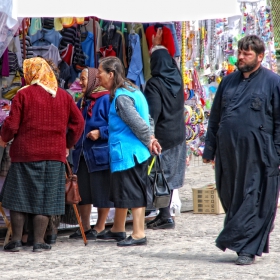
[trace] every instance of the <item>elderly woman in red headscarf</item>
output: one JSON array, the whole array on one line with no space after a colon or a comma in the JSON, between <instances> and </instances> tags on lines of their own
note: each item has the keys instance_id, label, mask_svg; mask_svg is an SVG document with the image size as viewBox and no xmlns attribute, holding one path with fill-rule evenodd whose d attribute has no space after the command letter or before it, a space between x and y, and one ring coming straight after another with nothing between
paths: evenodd
<instances>
[{"instance_id":1,"label":"elderly woman in red headscarf","mask_svg":"<svg viewBox=\"0 0 280 280\"><path fill-rule=\"evenodd\" d=\"M83 115L85 122L84 132L79 140L76 144L73 153L73 162L74 166L73 171L78 175L79 181L79 190L82 200L79 204L79 209L83 226L88 240L95 240L98 234L104 233L105 228L105 224L110 208L115 206L109 201L110 185L109 157L108 136L108 119L110 104L108 91L99 85L99 79L96 77L98 70L94 68L86 68L81 72L80 79L80 84L82 88L83 97L78 101L77 105L80 109ZM91 229L90 220L91 207L92 205L98 208L98 218L94 229ZM79 229L75 233L71 234L68 238L83 238Z\"/></svg>"},{"instance_id":2,"label":"elderly woman in red headscarf","mask_svg":"<svg viewBox=\"0 0 280 280\"><path fill-rule=\"evenodd\" d=\"M23 64L24 77L27 85L18 91L12 102L10 114L5 120L1 129L1 145L13 139L10 149L11 165L0 195L3 207L10 210L12 233L11 241L4 247L5 251L18 252L22 246L21 238L26 215L30 213L33 217L34 237L33 252L52 249L50 245L44 242L44 236L50 215L64 215L65 205L65 164L67 152L78 140L83 130L84 122L83 118L73 99L65 90L58 88L56 77L49 65L43 58L38 57L26 59Z\"/></svg>"}]
</instances>

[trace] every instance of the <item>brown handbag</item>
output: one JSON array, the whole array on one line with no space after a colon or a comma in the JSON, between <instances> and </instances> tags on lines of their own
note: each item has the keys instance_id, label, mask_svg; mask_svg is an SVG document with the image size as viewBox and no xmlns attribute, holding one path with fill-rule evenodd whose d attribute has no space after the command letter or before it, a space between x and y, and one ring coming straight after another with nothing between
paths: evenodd
<instances>
[{"instance_id":1,"label":"brown handbag","mask_svg":"<svg viewBox=\"0 0 280 280\"><path fill-rule=\"evenodd\" d=\"M68 204L78 204L81 200L80 194L79 193L78 180L77 175L73 174L73 173L68 161L66 159L66 164L67 170L65 174L66 174L65 191L65 203Z\"/></svg>"}]
</instances>

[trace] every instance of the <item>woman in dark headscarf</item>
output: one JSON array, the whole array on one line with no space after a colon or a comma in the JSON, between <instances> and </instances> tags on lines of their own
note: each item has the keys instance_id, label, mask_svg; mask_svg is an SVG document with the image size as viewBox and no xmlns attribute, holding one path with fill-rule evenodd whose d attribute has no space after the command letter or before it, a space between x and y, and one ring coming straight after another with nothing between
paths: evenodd
<instances>
[{"instance_id":1,"label":"woman in dark headscarf","mask_svg":"<svg viewBox=\"0 0 280 280\"><path fill-rule=\"evenodd\" d=\"M81 111L85 120L85 126L83 134L75 146L73 153L73 157L74 171L77 175L79 180L79 189L82 200L79 205L80 215L87 239L91 240L95 240L98 234L104 231L106 219L110 208L115 206L109 200L110 177L109 164L108 131L108 119L110 103L109 100L109 92L99 85L99 79L96 77L98 70L94 68L85 68L80 75L80 84L82 88L83 96L77 104ZM91 229L90 222L91 205L98 207L98 219L94 228L95 229ZM83 238L79 229L76 232L70 235L70 238Z\"/></svg>"},{"instance_id":2,"label":"woman in dark headscarf","mask_svg":"<svg viewBox=\"0 0 280 280\"><path fill-rule=\"evenodd\" d=\"M159 29L154 41L154 46L152 50L150 67L152 78L149 79L145 88L144 94L148 102L150 115L154 120L155 132L155 136L158 140L162 148L162 162L164 171L171 190L177 189L183 186L185 170L186 152L185 134L184 113L184 97L182 77L175 61L169 54L166 48L160 45L161 41L161 32ZM147 228L158 229L171 229L175 227L175 223L170 214L170 206L160 209L158 216L153 220L147 223Z\"/></svg>"}]
</instances>

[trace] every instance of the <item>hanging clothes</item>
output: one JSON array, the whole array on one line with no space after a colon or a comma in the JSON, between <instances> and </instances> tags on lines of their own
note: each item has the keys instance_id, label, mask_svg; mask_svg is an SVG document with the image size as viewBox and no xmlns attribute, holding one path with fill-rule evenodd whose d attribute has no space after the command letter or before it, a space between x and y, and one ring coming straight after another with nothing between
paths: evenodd
<instances>
[{"instance_id":1,"label":"hanging clothes","mask_svg":"<svg viewBox=\"0 0 280 280\"><path fill-rule=\"evenodd\" d=\"M33 46L29 48L33 51L34 57L39 56L45 59L51 59L58 67L58 65L61 61L61 58L57 47L52 44L53 45L47 46Z\"/></svg>"},{"instance_id":2,"label":"hanging clothes","mask_svg":"<svg viewBox=\"0 0 280 280\"><path fill-rule=\"evenodd\" d=\"M146 37L144 29L143 24L139 23L135 23L133 28L134 32L135 33L139 35L141 46L142 53L143 71L145 80L148 81L151 77L150 62L150 58L148 46ZM127 29L130 34L132 29L132 24L130 23L127 24Z\"/></svg>"},{"instance_id":3,"label":"hanging clothes","mask_svg":"<svg viewBox=\"0 0 280 280\"><path fill-rule=\"evenodd\" d=\"M162 45L166 47L169 53L173 58L175 54L175 46L172 34L170 29L165 26L163 26L162 29L163 32L162 37ZM156 26L154 25L150 26L146 29L146 36L149 50L152 46L152 42L153 36L156 36L157 30Z\"/></svg>"},{"instance_id":4,"label":"hanging clothes","mask_svg":"<svg viewBox=\"0 0 280 280\"><path fill-rule=\"evenodd\" d=\"M170 23L168 24L164 24L164 26L165 26L170 29L170 30L172 34L173 40L174 40L175 52L174 56L176 57L180 57L181 55L181 51L179 45L178 39L176 35L176 31L174 23Z\"/></svg>"},{"instance_id":5,"label":"hanging clothes","mask_svg":"<svg viewBox=\"0 0 280 280\"><path fill-rule=\"evenodd\" d=\"M62 60L66 62L69 66L72 64L74 53L74 46L71 44L67 44L67 47L64 49L60 50L60 55Z\"/></svg>"},{"instance_id":6,"label":"hanging clothes","mask_svg":"<svg viewBox=\"0 0 280 280\"><path fill-rule=\"evenodd\" d=\"M75 47L74 48L73 59L73 64L84 65L85 65L85 57L80 41L80 35L77 29L77 27L69 27L71 28L66 28L62 31L61 32L62 37L59 48L60 52L62 52L67 48L68 44L70 44Z\"/></svg>"},{"instance_id":7,"label":"hanging clothes","mask_svg":"<svg viewBox=\"0 0 280 280\"><path fill-rule=\"evenodd\" d=\"M98 21L96 19L95 24L95 32L93 32L93 18L90 18L87 24L85 24L85 26L86 30L92 33L96 36L96 52L98 52L102 46L102 30Z\"/></svg>"},{"instance_id":8,"label":"hanging clothes","mask_svg":"<svg viewBox=\"0 0 280 280\"><path fill-rule=\"evenodd\" d=\"M129 34L128 37L129 42L129 46L128 48L130 56L128 56L129 64L128 73L126 77L132 81L139 87L145 83L145 81L143 73L143 66L141 48L139 35L137 34Z\"/></svg>"},{"instance_id":9,"label":"hanging clothes","mask_svg":"<svg viewBox=\"0 0 280 280\"><path fill-rule=\"evenodd\" d=\"M43 28L42 30L37 32L35 35L31 35L29 34L32 45L33 46L44 46L52 44L56 46L58 49L61 40L62 38L61 34L53 29L48 30L50 29Z\"/></svg>"},{"instance_id":10,"label":"hanging clothes","mask_svg":"<svg viewBox=\"0 0 280 280\"><path fill-rule=\"evenodd\" d=\"M106 48L107 48L111 45L113 48L114 52L115 52L117 57L122 61L123 61L123 46L122 39L123 41L121 34L117 33L115 28L111 29L109 29L105 32L104 33L102 39L102 46Z\"/></svg>"},{"instance_id":11,"label":"hanging clothes","mask_svg":"<svg viewBox=\"0 0 280 280\"><path fill-rule=\"evenodd\" d=\"M87 32L87 36L85 40L81 42L82 49L86 58L85 61L85 65L90 67L94 67L95 65L95 59L94 42L94 37L93 33L89 32Z\"/></svg>"},{"instance_id":12,"label":"hanging clothes","mask_svg":"<svg viewBox=\"0 0 280 280\"><path fill-rule=\"evenodd\" d=\"M63 17L59 18L55 18L54 21L54 26L55 30L60 31L64 28L68 28L74 26L76 24L80 25L83 24L84 24L84 17Z\"/></svg>"}]
</instances>

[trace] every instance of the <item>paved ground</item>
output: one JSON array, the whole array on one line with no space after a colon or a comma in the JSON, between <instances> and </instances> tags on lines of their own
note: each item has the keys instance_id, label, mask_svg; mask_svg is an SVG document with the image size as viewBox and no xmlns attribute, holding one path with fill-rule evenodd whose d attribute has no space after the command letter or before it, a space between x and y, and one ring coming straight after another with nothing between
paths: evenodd
<instances>
[{"instance_id":1,"label":"paved ground","mask_svg":"<svg viewBox=\"0 0 280 280\"><path fill-rule=\"evenodd\" d=\"M148 246L121 248L117 247L115 242L90 241L88 246L84 246L82 241L68 240L69 231L60 232L57 243L50 252L36 253L31 252L32 247L28 247L19 253L7 253L0 250L0 263L2 269L0 279L107 279L213 279L280 279L280 262L279 258L280 248L280 216L277 217L275 229L271 235L271 253L257 259L254 265L243 267L235 266L236 253L229 251L224 253L215 247L214 241L222 227L224 215L196 215L191 212L185 212L176 218L176 228L172 230L146 230L146 235L148 239ZM180 190L180 195L183 200L191 200L191 186L199 186L213 181L213 171L210 166L198 166L192 165L188 170L185 187ZM127 225L127 233L131 233L131 225Z\"/></svg>"}]
</instances>

